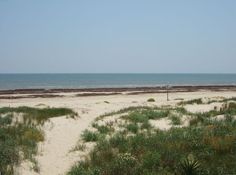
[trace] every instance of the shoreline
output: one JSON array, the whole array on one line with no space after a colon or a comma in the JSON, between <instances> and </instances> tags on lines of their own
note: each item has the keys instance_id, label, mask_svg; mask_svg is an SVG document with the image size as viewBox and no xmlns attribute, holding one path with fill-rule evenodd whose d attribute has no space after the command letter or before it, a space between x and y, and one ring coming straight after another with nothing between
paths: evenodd
<instances>
[{"instance_id":1,"label":"shoreline","mask_svg":"<svg viewBox=\"0 0 236 175\"><path fill-rule=\"evenodd\" d=\"M145 86L141 87L119 87L89 88L57 88L47 89L43 88L25 89L18 89L0 90L0 95L4 95L25 94L42 94L63 93L84 93L86 92L85 96L88 95L89 97L90 93L104 93L104 95L107 95L103 92L110 92L115 93L112 95L119 94L120 94L124 92L129 92L128 95L130 95L138 93L161 93L166 92L166 86ZM232 91L236 91L236 85L176 85L174 86L170 86L168 87L168 91L173 92L193 92L202 90L219 91L228 91L228 90Z\"/></svg>"}]
</instances>

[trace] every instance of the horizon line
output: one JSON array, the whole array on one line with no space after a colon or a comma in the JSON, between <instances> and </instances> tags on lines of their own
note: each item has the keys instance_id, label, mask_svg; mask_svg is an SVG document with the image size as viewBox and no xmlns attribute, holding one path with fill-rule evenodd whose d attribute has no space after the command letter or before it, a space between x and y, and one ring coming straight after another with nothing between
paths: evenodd
<instances>
[{"instance_id":1,"label":"horizon line","mask_svg":"<svg viewBox=\"0 0 236 175\"><path fill-rule=\"evenodd\" d=\"M113 73L109 72L100 73L92 72L37 72L33 73L29 72L11 72L3 73L5 72L0 72L0 74L236 74L236 72L232 73L234 72L219 72L221 73L217 72L185 72L181 73L169 72L166 73L162 72L117 72Z\"/></svg>"}]
</instances>

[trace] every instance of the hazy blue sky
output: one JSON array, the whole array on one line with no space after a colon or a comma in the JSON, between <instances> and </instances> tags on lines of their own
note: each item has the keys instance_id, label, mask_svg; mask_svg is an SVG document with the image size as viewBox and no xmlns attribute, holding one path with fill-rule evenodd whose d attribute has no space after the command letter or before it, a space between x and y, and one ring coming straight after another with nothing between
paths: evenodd
<instances>
[{"instance_id":1,"label":"hazy blue sky","mask_svg":"<svg viewBox=\"0 0 236 175\"><path fill-rule=\"evenodd\" d=\"M94 73L121 72L182 73L195 72L216 73L236 73L236 0L73 0L0 0L0 72L5 73L13 72L20 73L44 72L51 73L57 72L80 73L92 72Z\"/></svg>"}]
</instances>

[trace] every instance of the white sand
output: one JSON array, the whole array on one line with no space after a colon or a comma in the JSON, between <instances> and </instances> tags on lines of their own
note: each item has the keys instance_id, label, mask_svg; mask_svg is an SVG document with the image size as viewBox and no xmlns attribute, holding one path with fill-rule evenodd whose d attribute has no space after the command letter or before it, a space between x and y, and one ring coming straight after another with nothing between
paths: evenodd
<instances>
[{"instance_id":1,"label":"white sand","mask_svg":"<svg viewBox=\"0 0 236 175\"><path fill-rule=\"evenodd\" d=\"M213 110L214 110L214 108L218 110L222 107L222 103L213 103L209 104L196 104L186 105L185 108L187 111L194 113L200 113L207 112Z\"/></svg>"},{"instance_id":2,"label":"white sand","mask_svg":"<svg viewBox=\"0 0 236 175\"><path fill-rule=\"evenodd\" d=\"M236 96L236 92L204 92L177 93L170 94L170 101L166 102L166 94L150 94L128 95L101 96L83 97L73 97L73 93L68 93L65 97L49 98L35 98L3 100L0 99L0 107L9 106L13 107L24 106L39 107L38 104L44 104L51 107L66 107L71 108L77 112L81 117L77 119L69 119L65 117L51 118L50 123L46 123L44 127L45 135L45 141L39 145L39 153L36 158L38 161L40 169L40 173L35 172L29 168L31 163L23 162L19 170L19 175L57 175L66 173L76 161L80 160L81 156L75 152L69 152L75 146L81 135L82 131L86 129L96 117L107 112L118 110L122 108L131 106L148 105L152 106L155 105L159 106L166 105L174 105L179 101L173 99L182 98L187 100L206 97L211 98L215 98L221 96L228 98L231 97ZM186 107L191 111L207 111L215 107L212 105L203 105L201 106L193 105ZM164 129L169 129L164 120L163 123L159 123L158 126ZM155 98L156 102L152 103L147 102L147 98ZM104 101L111 102L108 104L104 102Z\"/></svg>"}]
</instances>

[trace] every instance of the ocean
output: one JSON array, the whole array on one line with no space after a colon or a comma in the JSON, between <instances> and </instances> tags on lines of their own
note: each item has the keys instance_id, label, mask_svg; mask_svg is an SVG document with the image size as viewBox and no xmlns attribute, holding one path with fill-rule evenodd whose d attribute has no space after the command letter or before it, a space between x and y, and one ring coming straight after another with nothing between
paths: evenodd
<instances>
[{"instance_id":1,"label":"ocean","mask_svg":"<svg viewBox=\"0 0 236 175\"><path fill-rule=\"evenodd\" d=\"M175 85L236 85L236 74L0 74L0 90L15 89L27 89L42 88L46 89L57 88L89 88L112 87L131 87L152 86Z\"/></svg>"}]
</instances>

